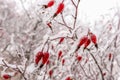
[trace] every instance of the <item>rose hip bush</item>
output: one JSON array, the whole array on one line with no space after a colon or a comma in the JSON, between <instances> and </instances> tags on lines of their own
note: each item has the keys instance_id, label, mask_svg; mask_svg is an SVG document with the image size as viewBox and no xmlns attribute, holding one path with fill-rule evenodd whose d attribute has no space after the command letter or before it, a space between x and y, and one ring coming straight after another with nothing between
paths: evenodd
<instances>
[{"instance_id":1,"label":"rose hip bush","mask_svg":"<svg viewBox=\"0 0 120 80\"><path fill-rule=\"evenodd\" d=\"M87 22L87 18L84 14L85 17L84 22L82 17L79 17L80 13L79 12L81 6L82 0L38 0L35 1L23 0L16 1L12 0L11 1L5 0L0 0L0 80L119 80L120 78L120 50L120 16L119 7L114 8L109 10L109 13L100 15L101 19L96 20L92 26ZM114 13L111 12L114 11Z\"/></svg>"}]
</instances>

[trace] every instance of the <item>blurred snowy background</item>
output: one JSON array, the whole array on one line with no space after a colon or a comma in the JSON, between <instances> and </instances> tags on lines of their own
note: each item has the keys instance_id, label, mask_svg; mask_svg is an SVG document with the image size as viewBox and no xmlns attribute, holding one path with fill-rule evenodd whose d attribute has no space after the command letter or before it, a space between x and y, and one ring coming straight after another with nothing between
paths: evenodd
<instances>
[{"instance_id":1,"label":"blurred snowy background","mask_svg":"<svg viewBox=\"0 0 120 80\"><path fill-rule=\"evenodd\" d=\"M12 76L11 80L65 80L66 76L71 76L75 80L103 80L98 69L94 61L90 56L88 51L83 52L82 48L77 53L82 56L82 60L79 65L75 60L75 56L73 55L71 56L73 53L79 40L82 36L87 34L89 30L97 35L99 49L97 50L93 48L92 52L96 59L104 74L104 80L120 80L120 34L120 0L81 0L78 6L77 10L73 4L77 5L79 0L64 0L65 7L62 13L55 18L52 23L53 34L46 24L54 13L58 5L62 0L55 0L55 4L52 8L44 9L43 10L42 5L46 4L50 0L0 0L0 76L1 76L0 80L4 80L2 76L4 74L9 74ZM48 52L50 53L50 62L52 62L49 67L46 68L45 65L41 70L37 70L35 63L34 65L34 61L35 55L44 47L45 52L49 48ZM57 59L57 54L61 49L63 53L63 57L59 62ZM47 73L50 69L54 69L54 75L51 79L49 76ZM58 45L59 38L64 37L66 38L62 44ZM108 56L111 52L112 56L112 60L108 62ZM64 59L66 59L64 67L60 62ZM75 18L76 10L77 12L77 18L75 23ZM85 65L85 62L89 57L89 61ZM92 44L88 47L91 48ZM75 68L74 70L70 68Z\"/></svg>"}]
</instances>

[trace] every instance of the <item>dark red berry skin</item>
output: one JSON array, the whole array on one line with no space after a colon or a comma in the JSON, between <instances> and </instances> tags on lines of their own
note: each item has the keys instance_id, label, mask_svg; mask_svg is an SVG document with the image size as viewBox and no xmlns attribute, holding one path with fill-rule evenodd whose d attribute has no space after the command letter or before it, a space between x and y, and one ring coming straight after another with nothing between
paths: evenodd
<instances>
[{"instance_id":1,"label":"dark red berry skin","mask_svg":"<svg viewBox=\"0 0 120 80\"><path fill-rule=\"evenodd\" d=\"M62 51L59 51L58 54L58 58L59 60L62 55Z\"/></svg>"},{"instance_id":2,"label":"dark red berry skin","mask_svg":"<svg viewBox=\"0 0 120 80\"><path fill-rule=\"evenodd\" d=\"M40 66L41 69L48 61L49 59L49 54L50 53L46 52L43 54L42 63Z\"/></svg>"},{"instance_id":3,"label":"dark red berry skin","mask_svg":"<svg viewBox=\"0 0 120 80\"><path fill-rule=\"evenodd\" d=\"M52 0L50 1L49 1L47 5L43 5L44 8L48 8L53 6L55 2L56 1Z\"/></svg>"},{"instance_id":4,"label":"dark red berry skin","mask_svg":"<svg viewBox=\"0 0 120 80\"><path fill-rule=\"evenodd\" d=\"M72 80L70 79L72 78L68 77L64 80Z\"/></svg>"},{"instance_id":5,"label":"dark red berry skin","mask_svg":"<svg viewBox=\"0 0 120 80\"><path fill-rule=\"evenodd\" d=\"M109 62L111 60L112 54L110 52L109 57Z\"/></svg>"},{"instance_id":6,"label":"dark red berry skin","mask_svg":"<svg viewBox=\"0 0 120 80\"><path fill-rule=\"evenodd\" d=\"M62 59L62 65L64 65L65 61L65 59Z\"/></svg>"},{"instance_id":7,"label":"dark red berry skin","mask_svg":"<svg viewBox=\"0 0 120 80\"><path fill-rule=\"evenodd\" d=\"M55 17L60 13L63 11L64 7L64 3L60 3L58 6L57 10L53 16L54 17Z\"/></svg>"},{"instance_id":8,"label":"dark red berry skin","mask_svg":"<svg viewBox=\"0 0 120 80\"><path fill-rule=\"evenodd\" d=\"M85 42L84 47L85 50L89 45L91 42L91 40L89 39Z\"/></svg>"},{"instance_id":9,"label":"dark red berry skin","mask_svg":"<svg viewBox=\"0 0 120 80\"><path fill-rule=\"evenodd\" d=\"M77 56L77 60L80 61L81 61L82 57L83 56Z\"/></svg>"},{"instance_id":10,"label":"dark red berry skin","mask_svg":"<svg viewBox=\"0 0 120 80\"><path fill-rule=\"evenodd\" d=\"M59 43L60 44L64 41L64 37L61 37Z\"/></svg>"},{"instance_id":11,"label":"dark red berry skin","mask_svg":"<svg viewBox=\"0 0 120 80\"><path fill-rule=\"evenodd\" d=\"M11 76L7 74L4 74L3 77L4 79L8 79L12 77Z\"/></svg>"},{"instance_id":12,"label":"dark red berry skin","mask_svg":"<svg viewBox=\"0 0 120 80\"><path fill-rule=\"evenodd\" d=\"M43 52L38 52L35 57L35 63L38 64L40 60L41 60L43 56Z\"/></svg>"},{"instance_id":13,"label":"dark red berry skin","mask_svg":"<svg viewBox=\"0 0 120 80\"><path fill-rule=\"evenodd\" d=\"M90 38L93 43L98 50L97 38L96 35L90 32L90 34L89 32Z\"/></svg>"},{"instance_id":14,"label":"dark red berry skin","mask_svg":"<svg viewBox=\"0 0 120 80\"><path fill-rule=\"evenodd\" d=\"M75 51L75 52L78 51L80 47L84 44L86 44L84 43L88 40L88 36L83 36L80 40L78 45L77 46L76 50Z\"/></svg>"},{"instance_id":15,"label":"dark red berry skin","mask_svg":"<svg viewBox=\"0 0 120 80\"><path fill-rule=\"evenodd\" d=\"M50 70L49 73L50 78L51 77L53 73L53 70Z\"/></svg>"},{"instance_id":16,"label":"dark red berry skin","mask_svg":"<svg viewBox=\"0 0 120 80\"><path fill-rule=\"evenodd\" d=\"M49 55L49 53L47 52L45 52L42 59L42 64L44 64L48 61Z\"/></svg>"},{"instance_id":17,"label":"dark red berry skin","mask_svg":"<svg viewBox=\"0 0 120 80\"><path fill-rule=\"evenodd\" d=\"M87 38L89 37L85 36L81 38L78 45L80 47L89 39Z\"/></svg>"},{"instance_id":18,"label":"dark red berry skin","mask_svg":"<svg viewBox=\"0 0 120 80\"><path fill-rule=\"evenodd\" d=\"M50 0L52 1L48 2L47 7L52 7L53 6L55 1L54 0Z\"/></svg>"}]
</instances>

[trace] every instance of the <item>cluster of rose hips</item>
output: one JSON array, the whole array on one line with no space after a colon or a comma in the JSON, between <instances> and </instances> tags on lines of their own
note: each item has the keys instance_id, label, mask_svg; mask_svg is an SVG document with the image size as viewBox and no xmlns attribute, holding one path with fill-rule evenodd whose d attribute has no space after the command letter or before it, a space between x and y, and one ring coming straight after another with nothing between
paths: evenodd
<instances>
[{"instance_id":1,"label":"cluster of rose hips","mask_svg":"<svg viewBox=\"0 0 120 80\"><path fill-rule=\"evenodd\" d=\"M86 35L81 38L80 37L79 44L78 44L76 49L75 52L78 51L81 46L84 45L84 49L83 50L87 48L90 44L92 42L97 49L98 49L97 39L96 35L91 32L88 32L88 35Z\"/></svg>"},{"instance_id":2,"label":"cluster of rose hips","mask_svg":"<svg viewBox=\"0 0 120 80\"><path fill-rule=\"evenodd\" d=\"M53 19L59 14L63 11L65 5L64 4L64 0L60 3L59 3L57 8L55 12L51 18ZM54 6L55 2L55 0L51 0L45 5L42 6L46 9L51 7ZM46 23L48 24L47 25L51 30L53 33L51 21L50 21Z\"/></svg>"},{"instance_id":3,"label":"cluster of rose hips","mask_svg":"<svg viewBox=\"0 0 120 80\"><path fill-rule=\"evenodd\" d=\"M84 49L86 49L89 45L91 42L95 45L96 48L98 48L97 42L97 38L96 35L91 32L89 32L88 35L83 36L79 41L79 42L75 51L75 52L78 51L81 46L84 45ZM37 53L35 57L35 62L37 65L40 64L40 68L42 68L48 61L49 57L49 53L47 52L43 52L41 51ZM60 3L59 4L56 11L55 12L52 17L53 18L54 18L63 11L64 7L64 2L63 4L64 1L64 0ZM51 0L45 5L42 6L46 9L51 7L54 6L55 2L55 0ZM58 53L58 60L62 58L63 54L64 53L60 50ZM50 77L51 77L53 73L53 69L50 69L48 73ZM77 55L76 60L81 61L82 57L82 56ZM48 27L52 30L51 21L47 23ZM61 37L58 44L60 44L64 41L64 37ZM65 80L72 80L72 78L68 76ZM60 60L62 61L62 65L64 65L65 61L65 59Z\"/></svg>"}]
</instances>

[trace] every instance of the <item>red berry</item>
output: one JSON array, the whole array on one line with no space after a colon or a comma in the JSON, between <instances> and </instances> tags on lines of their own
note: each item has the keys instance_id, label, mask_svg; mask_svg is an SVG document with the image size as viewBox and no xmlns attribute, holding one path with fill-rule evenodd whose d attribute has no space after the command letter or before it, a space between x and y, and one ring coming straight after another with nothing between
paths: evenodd
<instances>
[{"instance_id":1,"label":"red berry","mask_svg":"<svg viewBox=\"0 0 120 80\"><path fill-rule=\"evenodd\" d=\"M54 15L53 17L55 17L60 13L63 11L64 7L64 3L63 2L59 4L57 10Z\"/></svg>"},{"instance_id":2,"label":"red berry","mask_svg":"<svg viewBox=\"0 0 120 80\"><path fill-rule=\"evenodd\" d=\"M49 54L50 53L46 52L43 54L42 63L40 66L41 69L48 61L49 59Z\"/></svg>"},{"instance_id":3,"label":"red berry","mask_svg":"<svg viewBox=\"0 0 120 80\"><path fill-rule=\"evenodd\" d=\"M62 51L59 51L58 54L58 60L62 55Z\"/></svg>"},{"instance_id":4,"label":"red berry","mask_svg":"<svg viewBox=\"0 0 120 80\"><path fill-rule=\"evenodd\" d=\"M48 8L48 7L52 7L54 5L55 1L54 0L50 0L47 5L43 5L43 7Z\"/></svg>"},{"instance_id":5,"label":"red berry","mask_svg":"<svg viewBox=\"0 0 120 80\"><path fill-rule=\"evenodd\" d=\"M75 52L78 51L79 48L84 44L86 44L84 43L88 40L88 36L83 36L80 40L78 45L75 51Z\"/></svg>"},{"instance_id":6,"label":"red berry","mask_svg":"<svg viewBox=\"0 0 120 80\"><path fill-rule=\"evenodd\" d=\"M55 1L53 0L52 0L48 2L47 7L52 7L53 6Z\"/></svg>"},{"instance_id":7,"label":"red berry","mask_svg":"<svg viewBox=\"0 0 120 80\"><path fill-rule=\"evenodd\" d=\"M64 37L61 37L59 43L60 44L64 41Z\"/></svg>"},{"instance_id":8,"label":"red berry","mask_svg":"<svg viewBox=\"0 0 120 80\"><path fill-rule=\"evenodd\" d=\"M80 61L81 61L82 57L83 56L77 56L77 60Z\"/></svg>"},{"instance_id":9,"label":"red berry","mask_svg":"<svg viewBox=\"0 0 120 80\"><path fill-rule=\"evenodd\" d=\"M42 62L43 65L48 61L49 57L49 53L47 52L46 51L43 55Z\"/></svg>"},{"instance_id":10,"label":"red berry","mask_svg":"<svg viewBox=\"0 0 120 80\"><path fill-rule=\"evenodd\" d=\"M50 70L49 73L50 78L51 77L53 73L53 70Z\"/></svg>"},{"instance_id":11,"label":"red berry","mask_svg":"<svg viewBox=\"0 0 120 80\"><path fill-rule=\"evenodd\" d=\"M43 52L38 52L35 57L35 63L38 64L40 60L41 60L43 56Z\"/></svg>"},{"instance_id":12,"label":"red berry","mask_svg":"<svg viewBox=\"0 0 120 80\"><path fill-rule=\"evenodd\" d=\"M56 13L57 14L61 13L64 8L64 3L60 3L58 6Z\"/></svg>"},{"instance_id":13,"label":"red berry","mask_svg":"<svg viewBox=\"0 0 120 80\"><path fill-rule=\"evenodd\" d=\"M8 79L12 77L11 76L7 74L4 74L3 77L4 79Z\"/></svg>"},{"instance_id":14,"label":"red berry","mask_svg":"<svg viewBox=\"0 0 120 80\"><path fill-rule=\"evenodd\" d=\"M70 79L72 78L68 77L64 80L72 80Z\"/></svg>"},{"instance_id":15,"label":"red berry","mask_svg":"<svg viewBox=\"0 0 120 80\"><path fill-rule=\"evenodd\" d=\"M89 34L90 34L91 41L92 41L96 48L98 48L97 42L97 38L96 35L90 32Z\"/></svg>"},{"instance_id":16,"label":"red berry","mask_svg":"<svg viewBox=\"0 0 120 80\"><path fill-rule=\"evenodd\" d=\"M105 76L106 74L106 72L101 75Z\"/></svg>"},{"instance_id":17,"label":"red berry","mask_svg":"<svg viewBox=\"0 0 120 80\"><path fill-rule=\"evenodd\" d=\"M109 62L111 59L112 55L113 54L109 53Z\"/></svg>"},{"instance_id":18,"label":"red berry","mask_svg":"<svg viewBox=\"0 0 120 80\"><path fill-rule=\"evenodd\" d=\"M91 42L89 38L84 44L84 49L86 49L89 45Z\"/></svg>"},{"instance_id":19,"label":"red berry","mask_svg":"<svg viewBox=\"0 0 120 80\"><path fill-rule=\"evenodd\" d=\"M88 36L85 36L81 38L78 45L80 47L88 40Z\"/></svg>"},{"instance_id":20,"label":"red berry","mask_svg":"<svg viewBox=\"0 0 120 80\"><path fill-rule=\"evenodd\" d=\"M62 59L62 65L64 65L65 61L65 59Z\"/></svg>"}]
</instances>

